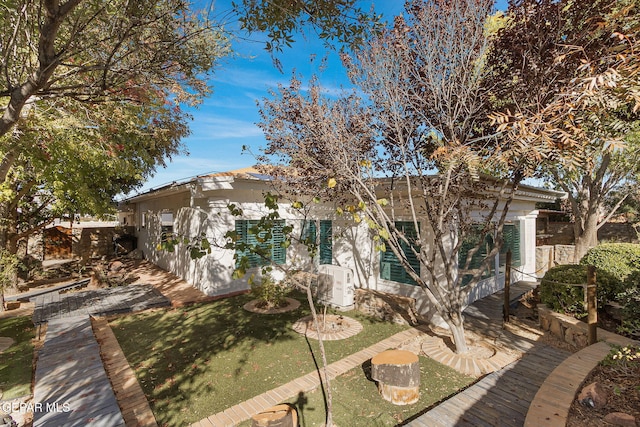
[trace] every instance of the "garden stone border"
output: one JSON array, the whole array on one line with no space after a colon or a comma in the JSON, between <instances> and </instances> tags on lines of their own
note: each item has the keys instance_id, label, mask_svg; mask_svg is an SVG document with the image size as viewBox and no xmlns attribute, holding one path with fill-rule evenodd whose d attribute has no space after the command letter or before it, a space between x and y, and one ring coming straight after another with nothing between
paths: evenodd
<instances>
[{"instance_id":1,"label":"garden stone border","mask_svg":"<svg viewBox=\"0 0 640 427\"><path fill-rule=\"evenodd\" d=\"M317 333L314 331L308 329L308 321L312 319L313 315L308 315L295 322L292 326L293 330L312 339L317 339L320 334L320 338L325 341L340 340L354 336L363 330L363 327L361 323L354 319L346 316L334 315L328 315L326 316L341 317L348 322L348 326L346 329L339 332L331 333Z\"/></svg>"},{"instance_id":2,"label":"garden stone border","mask_svg":"<svg viewBox=\"0 0 640 427\"><path fill-rule=\"evenodd\" d=\"M245 304L243 308L247 311L260 314L278 314L287 312L295 310L299 308L301 304L298 300L291 298L286 297L287 305L283 307L267 309L264 309L257 306L260 301L261 300L255 299Z\"/></svg>"}]
</instances>

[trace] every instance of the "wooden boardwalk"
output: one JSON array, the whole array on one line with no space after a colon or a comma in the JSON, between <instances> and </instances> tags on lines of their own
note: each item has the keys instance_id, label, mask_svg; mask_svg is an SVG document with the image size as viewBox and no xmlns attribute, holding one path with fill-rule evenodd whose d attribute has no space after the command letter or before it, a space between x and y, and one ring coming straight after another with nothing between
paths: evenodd
<instances>
[{"instance_id":1,"label":"wooden boardwalk","mask_svg":"<svg viewBox=\"0 0 640 427\"><path fill-rule=\"evenodd\" d=\"M465 311L468 329L476 331L490 338L495 338L508 346L524 353L521 358L498 371L491 373L463 391L436 406L413 417L402 425L416 427L463 427L478 426L483 427L506 426L520 427L524 425L525 419L531 403L540 387L550 373L572 353L551 346L507 333L502 328L502 291L476 302ZM529 285L522 283L511 292L522 294L526 292Z\"/></svg>"}]
</instances>

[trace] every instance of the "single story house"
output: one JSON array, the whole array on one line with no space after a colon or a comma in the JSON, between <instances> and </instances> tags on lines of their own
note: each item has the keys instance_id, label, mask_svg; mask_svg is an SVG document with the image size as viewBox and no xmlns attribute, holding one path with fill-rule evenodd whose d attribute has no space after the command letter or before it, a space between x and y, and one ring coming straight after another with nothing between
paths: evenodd
<instances>
[{"instance_id":1,"label":"single story house","mask_svg":"<svg viewBox=\"0 0 640 427\"><path fill-rule=\"evenodd\" d=\"M225 235L229 230L235 230L242 239L250 239L252 235L246 232L252 224L266 213L263 195L272 189L271 178L251 168L212 174L165 186L130 198L120 204L120 224L134 227L137 238L137 246L146 259L177 275L210 296L221 295L248 289L247 275L241 279L232 277L235 266L233 250L224 249ZM390 251L382 253L375 249L368 227L336 214L336 207L318 203L313 212L314 230L320 233L319 253L314 262L321 265L323 271L334 276L347 273L354 287L376 290L416 298L418 312L425 313L429 311L429 304L422 290L411 281ZM512 281L529 280L536 274L536 202L553 202L564 193L522 185L517 192L510 208L505 228L506 244L511 248L515 265ZM191 259L189 251L179 245L173 253L160 248L161 240L169 233L179 236L197 237L204 234L214 245L210 254L198 259ZM504 253L497 257L494 269L479 285L470 296L469 304L504 287ZM311 262L305 246L292 244L286 249L278 247L271 256L275 262L307 269ZM310 220L301 218L299 212L284 203L279 210L283 223L294 226L294 233L302 234ZM243 217L234 217L228 209L230 203L242 209ZM249 260L257 273L260 258ZM273 233L274 241L282 238L281 234Z\"/></svg>"}]
</instances>

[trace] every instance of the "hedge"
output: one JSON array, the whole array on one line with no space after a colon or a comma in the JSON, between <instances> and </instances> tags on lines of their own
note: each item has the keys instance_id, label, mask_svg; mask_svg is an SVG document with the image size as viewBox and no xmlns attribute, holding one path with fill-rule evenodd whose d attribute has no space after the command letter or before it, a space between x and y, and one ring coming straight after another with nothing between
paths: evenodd
<instances>
[{"instance_id":1,"label":"hedge","mask_svg":"<svg viewBox=\"0 0 640 427\"><path fill-rule=\"evenodd\" d=\"M640 270L640 245L628 243L609 243L599 245L589 250L580 261L580 265L594 265L599 272L604 271L610 274L622 282L633 272Z\"/></svg>"},{"instance_id":2,"label":"hedge","mask_svg":"<svg viewBox=\"0 0 640 427\"><path fill-rule=\"evenodd\" d=\"M573 286L587 283L587 267L582 265L561 265L549 269L541 280L540 289L540 294L541 302L545 304L554 311L570 314L578 318L586 316L584 290L584 286ZM608 295L612 294L612 289L616 289L620 288L620 281L605 271L598 271L596 276L597 288L597 297L599 306L603 307L608 300Z\"/></svg>"}]
</instances>

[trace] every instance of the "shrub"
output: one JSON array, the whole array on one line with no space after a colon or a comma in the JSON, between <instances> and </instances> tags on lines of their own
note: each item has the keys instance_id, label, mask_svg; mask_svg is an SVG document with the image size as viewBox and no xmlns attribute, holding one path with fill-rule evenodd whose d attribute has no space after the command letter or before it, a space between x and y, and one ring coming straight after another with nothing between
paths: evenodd
<instances>
[{"instance_id":1,"label":"shrub","mask_svg":"<svg viewBox=\"0 0 640 427\"><path fill-rule=\"evenodd\" d=\"M552 268L547 271L540 284L540 294L541 302L547 305L552 310L573 315L578 318L586 316L584 286L573 286L587 283L587 267L580 265L561 265ZM597 273L597 297L599 306L604 306L611 288L616 287L619 282L616 278L604 271Z\"/></svg>"},{"instance_id":2,"label":"shrub","mask_svg":"<svg viewBox=\"0 0 640 427\"><path fill-rule=\"evenodd\" d=\"M640 271L637 271L630 274L625 282L626 290L618 295L617 299L623 307L622 312L623 317L622 322L617 332L635 339L640 338Z\"/></svg>"},{"instance_id":3,"label":"shrub","mask_svg":"<svg viewBox=\"0 0 640 427\"><path fill-rule=\"evenodd\" d=\"M624 281L631 272L640 270L640 245L627 243L609 243L599 245L589 250L580 261L581 265L594 265L598 271L605 271L621 281Z\"/></svg>"},{"instance_id":4,"label":"shrub","mask_svg":"<svg viewBox=\"0 0 640 427\"><path fill-rule=\"evenodd\" d=\"M261 279L260 283L254 282L251 283L251 293L253 297L259 300L258 307L263 308L267 308L280 307L286 304L286 297L288 289L284 286L277 283L275 281L269 274L264 274Z\"/></svg>"},{"instance_id":5,"label":"shrub","mask_svg":"<svg viewBox=\"0 0 640 427\"><path fill-rule=\"evenodd\" d=\"M601 282L599 277L604 274L607 274L615 280L606 282L607 288L602 290L604 293L605 301L617 300L619 294L625 291L625 281L630 274L640 270L640 245L636 244L622 243L609 243L596 246L588 251L580 261L580 265L592 265L596 267L599 287Z\"/></svg>"}]
</instances>

